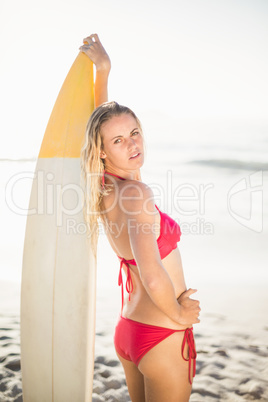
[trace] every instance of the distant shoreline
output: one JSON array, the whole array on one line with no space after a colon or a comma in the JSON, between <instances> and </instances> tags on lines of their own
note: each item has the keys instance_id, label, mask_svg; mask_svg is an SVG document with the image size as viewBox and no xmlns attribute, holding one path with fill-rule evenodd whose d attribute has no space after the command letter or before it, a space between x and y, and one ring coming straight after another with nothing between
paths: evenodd
<instances>
[{"instance_id":1,"label":"distant shoreline","mask_svg":"<svg viewBox=\"0 0 268 402\"><path fill-rule=\"evenodd\" d=\"M21 158L17 159L7 158L0 158L0 162L33 162L37 161L38 158Z\"/></svg>"},{"instance_id":2,"label":"distant shoreline","mask_svg":"<svg viewBox=\"0 0 268 402\"><path fill-rule=\"evenodd\" d=\"M177 165L183 165L187 164L196 165L201 165L209 167L217 168L221 168L241 170L257 170L268 171L268 163L264 162L252 161L248 161L236 159L230 159L220 158L218 159L206 159L186 160L181 162L177 161L176 162ZM18 163L27 162L36 162L39 158L35 158L21 158L17 159L9 158L0 158L0 162L20 162Z\"/></svg>"}]
</instances>

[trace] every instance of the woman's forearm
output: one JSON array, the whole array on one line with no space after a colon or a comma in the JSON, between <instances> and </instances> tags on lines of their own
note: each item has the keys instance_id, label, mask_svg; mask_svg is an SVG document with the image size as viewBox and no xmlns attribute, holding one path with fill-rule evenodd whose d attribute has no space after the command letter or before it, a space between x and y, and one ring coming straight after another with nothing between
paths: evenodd
<instances>
[{"instance_id":1,"label":"woman's forearm","mask_svg":"<svg viewBox=\"0 0 268 402\"><path fill-rule=\"evenodd\" d=\"M164 268L161 266L154 269L154 274L149 277L142 280L144 286L148 294L155 305L170 318L177 323L181 323L181 307L178 303L176 298L175 291L173 284L168 274Z\"/></svg>"},{"instance_id":2,"label":"woman's forearm","mask_svg":"<svg viewBox=\"0 0 268 402\"><path fill-rule=\"evenodd\" d=\"M189 289L182 293L178 299L176 299L175 290L172 282L167 272L162 265L158 265L151 266L147 272L151 273L143 279L141 275L143 284L148 294L155 305L170 318L178 324L186 326L192 326L192 324L200 322L199 317L200 308L198 299L197 301L189 297L197 291L193 289Z\"/></svg>"},{"instance_id":3,"label":"woman's forearm","mask_svg":"<svg viewBox=\"0 0 268 402\"><path fill-rule=\"evenodd\" d=\"M95 83L94 87L95 103L95 107L99 106L103 103L108 101L108 83L109 71L107 70L96 70Z\"/></svg>"}]
</instances>

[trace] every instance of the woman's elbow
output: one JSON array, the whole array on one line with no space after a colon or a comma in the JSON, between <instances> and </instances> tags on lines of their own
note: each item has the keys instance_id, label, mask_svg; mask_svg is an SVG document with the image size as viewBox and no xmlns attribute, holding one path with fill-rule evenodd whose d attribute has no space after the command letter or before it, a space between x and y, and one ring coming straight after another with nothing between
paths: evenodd
<instances>
[{"instance_id":1,"label":"woman's elbow","mask_svg":"<svg viewBox=\"0 0 268 402\"><path fill-rule=\"evenodd\" d=\"M142 283L146 290L150 291L148 292L153 292L158 290L161 286L162 280L161 282L161 277L155 273L148 273L146 274L141 276L141 279Z\"/></svg>"}]
</instances>

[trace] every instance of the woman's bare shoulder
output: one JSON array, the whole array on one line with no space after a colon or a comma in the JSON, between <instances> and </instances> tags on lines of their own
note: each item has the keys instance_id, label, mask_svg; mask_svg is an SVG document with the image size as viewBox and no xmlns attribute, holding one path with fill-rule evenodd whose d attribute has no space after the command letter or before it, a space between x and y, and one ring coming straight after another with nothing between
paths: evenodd
<instances>
[{"instance_id":1,"label":"woman's bare shoulder","mask_svg":"<svg viewBox=\"0 0 268 402\"><path fill-rule=\"evenodd\" d=\"M120 192L129 197L136 197L137 199L137 196L142 194L146 197L151 196L153 196L153 193L151 189L146 183L136 180L125 180L124 182L120 182Z\"/></svg>"},{"instance_id":2,"label":"woman's bare shoulder","mask_svg":"<svg viewBox=\"0 0 268 402\"><path fill-rule=\"evenodd\" d=\"M103 213L107 213L110 218L117 220L117 219L126 220L138 215L144 219L149 215L151 216L158 212L155 209L154 195L152 190L146 183L135 180L126 180L123 182L118 182L118 185L114 187L113 191L103 198L101 206Z\"/></svg>"},{"instance_id":3,"label":"woman's bare shoulder","mask_svg":"<svg viewBox=\"0 0 268 402\"><path fill-rule=\"evenodd\" d=\"M154 195L152 190L146 183L138 181L132 180L127 180L121 183L118 195L118 205L121 209L123 213L127 215L131 215L139 213L147 213L151 214L155 212L154 201Z\"/></svg>"}]
</instances>

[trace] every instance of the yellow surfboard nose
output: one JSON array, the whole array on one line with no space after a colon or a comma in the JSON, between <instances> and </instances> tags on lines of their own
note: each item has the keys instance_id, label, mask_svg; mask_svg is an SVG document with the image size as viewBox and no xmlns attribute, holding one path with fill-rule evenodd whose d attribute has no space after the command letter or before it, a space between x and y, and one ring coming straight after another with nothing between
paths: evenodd
<instances>
[{"instance_id":1,"label":"yellow surfboard nose","mask_svg":"<svg viewBox=\"0 0 268 402\"><path fill-rule=\"evenodd\" d=\"M93 64L87 56L81 52L78 55L63 84L58 96L49 120L44 136L39 154L39 158L80 158L80 152L84 138L86 126L88 120L94 108L94 101Z\"/></svg>"}]
</instances>

